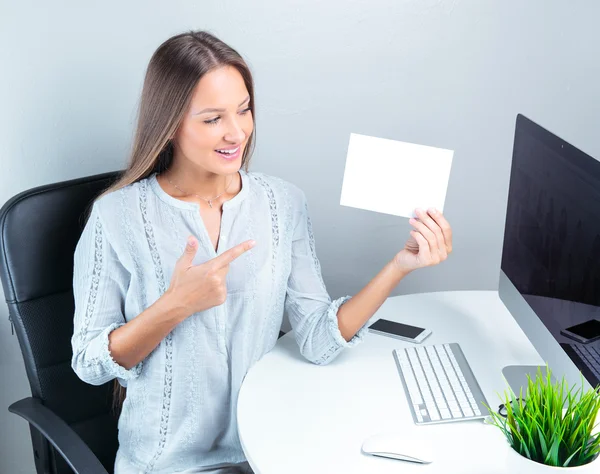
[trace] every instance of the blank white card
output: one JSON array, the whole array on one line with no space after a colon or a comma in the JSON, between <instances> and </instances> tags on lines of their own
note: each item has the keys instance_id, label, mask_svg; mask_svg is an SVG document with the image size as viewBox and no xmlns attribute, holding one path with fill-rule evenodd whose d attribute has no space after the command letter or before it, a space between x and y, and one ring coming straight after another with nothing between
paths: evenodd
<instances>
[{"instance_id":1,"label":"blank white card","mask_svg":"<svg viewBox=\"0 0 600 474\"><path fill-rule=\"evenodd\" d=\"M413 217L415 208L429 209L433 207L443 212L454 151L445 149L362 135L351 133L350 138L343 182L340 204L346 206L404 217Z\"/></svg>"}]
</instances>

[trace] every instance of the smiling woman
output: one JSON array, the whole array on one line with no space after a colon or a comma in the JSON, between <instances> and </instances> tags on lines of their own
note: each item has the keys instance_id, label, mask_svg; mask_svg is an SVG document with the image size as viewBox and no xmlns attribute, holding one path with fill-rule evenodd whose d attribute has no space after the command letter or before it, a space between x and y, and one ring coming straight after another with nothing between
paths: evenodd
<instances>
[{"instance_id":1,"label":"smiling woman","mask_svg":"<svg viewBox=\"0 0 600 474\"><path fill-rule=\"evenodd\" d=\"M207 147L212 152L238 150L230 162L241 159L240 165L247 170L254 146L254 86L251 72L242 57L234 50L206 32L184 33L173 37L160 46L151 58L147 71L141 98L138 122L129 167L121 179L104 194L115 191L150 175L169 169L174 160L175 152L190 159L207 161ZM214 173L208 177L214 181L216 177ZM240 143L226 143L232 139ZM242 97L242 103L234 101ZM211 104L223 104L217 108ZM219 165L214 162L211 168ZM242 120L235 119L237 114Z\"/></svg>"},{"instance_id":2,"label":"smiling woman","mask_svg":"<svg viewBox=\"0 0 600 474\"><path fill-rule=\"evenodd\" d=\"M121 396L127 386L119 422L119 444L114 473L250 473L237 431L236 408L239 390L248 369L275 345L286 309L301 354L310 362L323 366L363 338L367 322L403 277L415 269L445 261L452 248L451 228L440 212L419 210L411 223L414 229L403 247L359 294L331 300L323 281L304 192L289 182L247 169L255 138L253 80L247 65L236 51L207 32L191 32L172 37L163 43L151 58L144 83L136 132L129 164L121 179L96 200L75 252L73 281L75 302L72 367L83 381L100 385L116 378Z\"/></svg>"},{"instance_id":3,"label":"smiling woman","mask_svg":"<svg viewBox=\"0 0 600 474\"><path fill-rule=\"evenodd\" d=\"M163 187L167 187L165 181L180 192L183 198L190 194L207 202L212 210L212 202L226 193L237 194L241 183L238 179L232 184L233 177L241 166L241 158L253 133L254 124L247 87L241 75L235 67L225 66L204 75L195 88L189 106L189 112L182 120L173 140L174 154L171 166L159 179ZM194 189L194 184L204 177L190 171L194 169L212 177L211 182L225 176L224 191L208 199L196 193L189 193L183 190ZM205 108L206 103L228 104L227 108ZM236 97L246 97L239 104L235 99ZM220 180L214 184L221 185Z\"/></svg>"},{"instance_id":4,"label":"smiling woman","mask_svg":"<svg viewBox=\"0 0 600 474\"><path fill-rule=\"evenodd\" d=\"M232 171L236 173L240 165L238 161L253 131L252 109L247 105L250 100L243 78L235 68L229 66L217 69L207 74L198 82L191 100L190 113L182 121L176 135L176 153L217 174L231 174L230 166L238 166ZM204 108L204 104L213 102L228 104L227 108ZM235 97L247 97L238 105ZM218 153L218 157L227 161L215 160L214 152ZM181 160L175 159L174 164Z\"/></svg>"}]
</instances>

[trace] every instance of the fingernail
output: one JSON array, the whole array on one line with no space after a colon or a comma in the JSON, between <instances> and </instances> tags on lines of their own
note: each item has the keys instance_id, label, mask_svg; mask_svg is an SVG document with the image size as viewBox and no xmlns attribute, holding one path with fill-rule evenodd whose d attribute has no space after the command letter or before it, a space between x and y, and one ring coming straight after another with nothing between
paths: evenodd
<instances>
[{"instance_id":1,"label":"fingernail","mask_svg":"<svg viewBox=\"0 0 600 474\"><path fill-rule=\"evenodd\" d=\"M429 211L432 214L437 214L437 210L434 208L430 208Z\"/></svg>"},{"instance_id":2,"label":"fingernail","mask_svg":"<svg viewBox=\"0 0 600 474\"><path fill-rule=\"evenodd\" d=\"M249 243L250 248L254 247L256 243L254 240L251 240Z\"/></svg>"},{"instance_id":3,"label":"fingernail","mask_svg":"<svg viewBox=\"0 0 600 474\"><path fill-rule=\"evenodd\" d=\"M188 245L193 247L195 244L195 239L193 237L189 237L187 241L187 243Z\"/></svg>"},{"instance_id":4,"label":"fingernail","mask_svg":"<svg viewBox=\"0 0 600 474\"><path fill-rule=\"evenodd\" d=\"M412 217L409 221L410 224L415 224L417 221L413 218Z\"/></svg>"}]
</instances>

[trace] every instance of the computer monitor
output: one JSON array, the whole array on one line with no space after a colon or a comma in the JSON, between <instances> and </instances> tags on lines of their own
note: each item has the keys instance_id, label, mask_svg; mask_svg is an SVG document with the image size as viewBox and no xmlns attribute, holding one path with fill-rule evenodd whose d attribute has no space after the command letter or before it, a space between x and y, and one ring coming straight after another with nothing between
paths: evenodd
<instances>
[{"instance_id":1,"label":"computer monitor","mask_svg":"<svg viewBox=\"0 0 600 474\"><path fill-rule=\"evenodd\" d=\"M564 377L571 386L582 386L586 389L600 385L600 339L594 340L595 335L600 337L600 217L600 162L523 116L518 114L516 122L499 283L500 298L549 367L555 379L560 380ZM505 368L504 374L514 390L523 381L511 383L509 376L515 378L518 371L532 373L532 368Z\"/></svg>"}]
</instances>

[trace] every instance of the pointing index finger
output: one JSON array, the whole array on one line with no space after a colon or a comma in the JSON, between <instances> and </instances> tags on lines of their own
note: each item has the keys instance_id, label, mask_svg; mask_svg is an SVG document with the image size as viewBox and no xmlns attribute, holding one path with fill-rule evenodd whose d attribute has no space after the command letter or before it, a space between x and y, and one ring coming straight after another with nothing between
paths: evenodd
<instances>
[{"instance_id":1,"label":"pointing index finger","mask_svg":"<svg viewBox=\"0 0 600 474\"><path fill-rule=\"evenodd\" d=\"M215 269L220 269L230 264L244 253L252 248L255 244L255 240L249 240L235 246L216 257L212 260L212 264Z\"/></svg>"}]
</instances>

